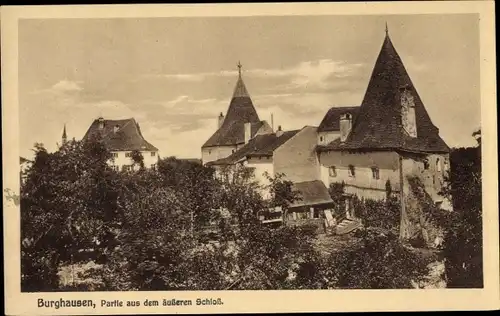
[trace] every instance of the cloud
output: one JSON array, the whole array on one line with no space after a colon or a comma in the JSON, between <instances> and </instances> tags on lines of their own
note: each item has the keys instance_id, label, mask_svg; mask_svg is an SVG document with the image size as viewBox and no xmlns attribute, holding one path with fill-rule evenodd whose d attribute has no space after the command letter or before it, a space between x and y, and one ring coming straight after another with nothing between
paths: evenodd
<instances>
[{"instance_id":1,"label":"cloud","mask_svg":"<svg viewBox=\"0 0 500 316\"><path fill-rule=\"evenodd\" d=\"M344 78L352 76L364 65L360 63L349 63L345 61L337 61L329 59L322 59L318 60L301 62L293 66L286 68L275 68L265 69L257 68L244 70L244 75L249 77L266 78L282 78L287 80L287 84L282 86L282 88L318 87L323 88L329 87L329 79L336 78ZM234 77L239 73L236 71L221 70L223 71L196 73L172 74L152 74L142 75L141 78L150 79L164 79L194 82L200 82L212 77Z\"/></svg>"},{"instance_id":2,"label":"cloud","mask_svg":"<svg viewBox=\"0 0 500 316\"><path fill-rule=\"evenodd\" d=\"M83 90L83 88L80 81L61 80L48 88L36 90L31 93L34 94L53 94L57 95L71 93L77 93Z\"/></svg>"},{"instance_id":3,"label":"cloud","mask_svg":"<svg viewBox=\"0 0 500 316\"><path fill-rule=\"evenodd\" d=\"M62 80L57 83L53 85L51 89L58 91L79 91L83 90L83 89L78 82L70 81L66 80Z\"/></svg>"}]
</instances>

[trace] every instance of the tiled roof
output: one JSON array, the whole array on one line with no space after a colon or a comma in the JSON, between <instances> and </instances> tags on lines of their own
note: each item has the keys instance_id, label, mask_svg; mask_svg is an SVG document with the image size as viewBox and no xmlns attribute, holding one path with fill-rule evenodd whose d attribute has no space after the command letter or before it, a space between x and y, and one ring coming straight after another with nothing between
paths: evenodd
<instances>
[{"instance_id":1,"label":"tiled roof","mask_svg":"<svg viewBox=\"0 0 500 316\"><path fill-rule=\"evenodd\" d=\"M293 189L299 192L299 200L295 201L290 207L296 207L310 205L314 205L328 203L332 203L333 201L331 197L327 188L322 181L318 180L313 181L299 182L293 184Z\"/></svg>"},{"instance_id":2,"label":"tiled roof","mask_svg":"<svg viewBox=\"0 0 500 316\"><path fill-rule=\"evenodd\" d=\"M439 130L432 122L405 68L388 35L386 36L375 65L362 103L351 131L345 142L341 143L338 139L323 148L329 150L378 150L400 150L416 152L449 152L449 148L439 135ZM403 87L412 91L415 105L415 113L417 132L417 137L410 137L402 127L400 95L399 90Z\"/></svg>"},{"instance_id":3,"label":"tiled roof","mask_svg":"<svg viewBox=\"0 0 500 316\"><path fill-rule=\"evenodd\" d=\"M158 151L158 149L143 138L139 125L132 117L131 119L113 120L103 120L103 128L100 130L99 123L99 119L94 120L83 138L84 141L96 137L101 137L108 149L112 151L131 151L135 150L144 151Z\"/></svg>"},{"instance_id":4,"label":"tiled roof","mask_svg":"<svg viewBox=\"0 0 500 316\"><path fill-rule=\"evenodd\" d=\"M208 165L224 165L233 164L239 161L244 158L250 157L261 156L272 156L275 149L279 147L296 134L297 134L298 130L292 131L287 131L278 137L277 138L276 133L272 133L268 134L258 135L253 138L244 146L229 156L225 158L210 162Z\"/></svg>"},{"instance_id":5,"label":"tiled roof","mask_svg":"<svg viewBox=\"0 0 500 316\"><path fill-rule=\"evenodd\" d=\"M353 116L353 121L354 121L359 110L359 106L352 106L348 107L334 107L330 108L321 122L318 128L318 132L336 131L340 131L340 119L341 115L349 113Z\"/></svg>"},{"instance_id":6,"label":"tiled roof","mask_svg":"<svg viewBox=\"0 0 500 316\"><path fill-rule=\"evenodd\" d=\"M222 125L205 143L202 147L209 147L225 145L234 145L244 143L244 124L249 122L252 123L251 136L254 136L263 124L260 120L240 74L238 78L228 110Z\"/></svg>"}]
</instances>

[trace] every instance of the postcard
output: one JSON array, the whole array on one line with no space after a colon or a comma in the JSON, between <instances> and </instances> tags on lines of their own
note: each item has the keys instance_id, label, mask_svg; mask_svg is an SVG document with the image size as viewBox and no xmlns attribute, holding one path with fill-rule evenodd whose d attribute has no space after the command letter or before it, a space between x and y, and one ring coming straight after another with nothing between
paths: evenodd
<instances>
[{"instance_id":1,"label":"postcard","mask_svg":"<svg viewBox=\"0 0 500 316\"><path fill-rule=\"evenodd\" d=\"M488 1L304 3L41 6L6 6L1 8L1 30L5 281L6 315L201 314L303 312L486 310L499 308L499 261L494 2Z\"/></svg>"}]
</instances>

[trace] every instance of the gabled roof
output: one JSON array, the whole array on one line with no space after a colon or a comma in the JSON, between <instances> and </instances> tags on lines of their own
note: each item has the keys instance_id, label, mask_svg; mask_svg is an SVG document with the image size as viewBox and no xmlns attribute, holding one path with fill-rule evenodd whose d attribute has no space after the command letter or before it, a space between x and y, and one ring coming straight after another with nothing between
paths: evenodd
<instances>
[{"instance_id":1,"label":"gabled roof","mask_svg":"<svg viewBox=\"0 0 500 316\"><path fill-rule=\"evenodd\" d=\"M353 116L353 121L355 120L360 106L350 106L348 107L334 107L330 108L321 122L318 128L318 132L336 131L340 131L340 119L341 115L349 113Z\"/></svg>"},{"instance_id":2,"label":"gabled roof","mask_svg":"<svg viewBox=\"0 0 500 316\"><path fill-rule=\"evenodd\" d=\"M299 192L299 199L290 205L291 208L295 207L313 205L323 204L328 203L332 203L333 201L331 197L327 188L323 182L319 180L312 181L300 182L293 184L293 189Z\"/></svg>"},{"instance_id":3,"label":"gabled roof","mask_svg":"<svg viewBox=\"0 0 500 316\"><path fill-rule=\"evenodd\" d=\"M292 137L300 131L298 129L293 131L287 131L278 137L276 133L272 133L268 134L258 135L253 138L244 146L229 156L225 158L210 162L206 165L230 165L236 163L242 159L250 157L258 157L256 156L264 157L262 156L272 157L275 150L282 145Z\"/></svg>"},{"instance_id":4,"label":"gabled roof","mask_svg":"<svg viewBox=\"0 0 500 316\"><path fill-rule=\"evenodd\" d=\"M95 137L101 138L104 142L109 151L131 151L135 150L144 151L158 151L157 148L145 140L142 134L138 123L132 118L129 119L115 120L102 120L103 124L103 129L99 127L99 119L94 120L84 136L83 141L89 140Z\"/></svg>"},{"instance_id":5,"label":"gabled roof","mask_svg":"<svg viewBox=\"0 0 500 316\"><path fill-rule=\"evenodd\" d=\"M432 122L406 70L400 57L396 51L387 32L386 36L377 59L363 100L350 134L344 143L337 139L324 148L331 150L382 150L386 149L419 152L449 152L449 148L439 135L439 130ZM402 127L400 93L401 88L409 89L414 97L417 137L410 137Z\"/></svg>"},{"instance_id":6,"label":"gabled roof","mask_svg":"<svg viewBox=\"0 0 500 316\"><path fill-rule=\"evenodd\" d=\"M241 76L241 71L240 71L229 107L222 125L205 143L202 147L208 147L228 145L234 145L244 143L244 124L249 122L252 123L252 136L254 136L257 131L263 124L260 120Z\"/></svg>"}]
</instances>

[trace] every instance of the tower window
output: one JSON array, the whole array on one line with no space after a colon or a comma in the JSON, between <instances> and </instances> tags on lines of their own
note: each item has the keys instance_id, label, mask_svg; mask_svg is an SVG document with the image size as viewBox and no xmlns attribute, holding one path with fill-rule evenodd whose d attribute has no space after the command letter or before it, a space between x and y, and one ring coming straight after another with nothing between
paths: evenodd
<instances>
[{"instance_id":1,"label":"tower window","mask_svg":"<svg viewBox=\"0 0 500 316\"><path fill-rule=\"evenodd\" d=\"M320 136L320 142L323 142L323 136Z\"/></svg>"},{"instance_id":2,"label":"tower window","mask_svg":"<svg viewBox=\"0 0 500 316\"><path fill-rule=\"evenodd\" d=\"M429 168L429 163L427 159L426 158L423 162L424 168L424 170L428 170Z\"/></svg>"},{"instance_id":3,"label":"tower window","mask_svg":"<svg viewBox=\"0 0 500 316\"><path fill-rule=\"evenodd\" d=\"M379 170L379 168L377 167L373 167L371 168L372 172L372 175L373 179L380 179Z\"/></svg>"},{"instance_id":4,"label":"tower window","mask_svg":"<svg viewBox=\"0 0 500 316\"><path fill-rule=\"evenodd\" d=\"M439 172L441 172L441 162L439 158L437 158L436 163L436 170Z\"/></svg>"},{"instance_id":5,"label":"tower window","mask_svg":"<svg viewBox=\"0 0 500 316\"><path fill-rule=\"evenodd\" d=\"M355 167L353 165L349 165L348 169L348 173L349 177L355 177Z\"/></svg>"},{"instance_id":6,"label":"tower window","mask_svg":"<svg viewBox=\"0 0 500 316\"><path fill-rule=\"evenodd\" d=\"M151 156L154 157L156 154L156 152L151 152Z\"/></svg>"},{"instance_id":7,"label":"tower window","mask_svg":"<svg viewBox=\"0 0 500 316\"><path fill-rule=\"evenodd\" d=\"M331 166L330 168L329 166L329 176L332 177L336 177L337 175L336 168L335 166Z\"/></svg>"}]
</instances>

